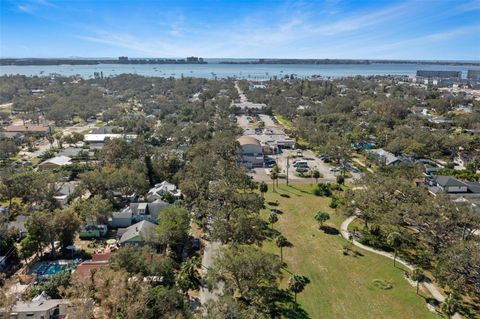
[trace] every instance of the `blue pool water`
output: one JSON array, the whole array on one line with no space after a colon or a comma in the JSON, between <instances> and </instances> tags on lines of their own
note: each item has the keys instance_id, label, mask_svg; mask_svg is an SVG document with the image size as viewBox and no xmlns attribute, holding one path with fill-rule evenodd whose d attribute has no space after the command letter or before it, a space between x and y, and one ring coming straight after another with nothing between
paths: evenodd
<instances>
[{"instance_id":1,"label":"blue pool water","mask_svg":"<svg viewBox=\"0 0 480 319\"><path fill-rule=\"evenodd\" d=\"M51 276L56 274L60 272L65 269L68 265L63 265L56 263L46 263L41 265L40 265L36 272L38 276Z\"/></svg>"}]
</instances>

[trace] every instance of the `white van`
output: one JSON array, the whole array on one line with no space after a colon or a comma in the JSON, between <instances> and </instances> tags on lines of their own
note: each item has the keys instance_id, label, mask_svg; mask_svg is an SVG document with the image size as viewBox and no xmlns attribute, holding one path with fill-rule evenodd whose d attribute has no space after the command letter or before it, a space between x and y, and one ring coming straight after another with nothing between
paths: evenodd
<instances>
[{"instance_id":1,"label":"white van","mask_svg":"<svg viewBox=\"0 0 480 319\"><path fill-rule=\"evenodd\" d=\"M308 167L308 162L304 160L298 160L300 161L296 161L293 163L293 167Z\"/></svg>"}]
</instances>

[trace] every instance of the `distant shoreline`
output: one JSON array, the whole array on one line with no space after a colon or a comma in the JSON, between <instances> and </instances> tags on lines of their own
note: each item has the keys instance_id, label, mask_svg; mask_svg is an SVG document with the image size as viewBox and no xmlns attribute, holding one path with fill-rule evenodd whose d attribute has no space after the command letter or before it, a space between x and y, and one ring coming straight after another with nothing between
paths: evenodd
<instances>
[{"instance_id":1,"label":"distant shoreline","mask_svg":"<svg viewBox=\"0 0 480 319\"><path fill-rule=\"evenodd\" d=\"M304 65L308 64L325 65L345 64L358 65L381 64L397 64L420 65L438 65L461 66L480 66L480 61L476 62L472 61L436 61L414 60L389 60L349 59L247 59L243 60L239 59L205 59L193 58L181 59L151 58L127 59L72 59L50 58L0 58L0 65L5 66L9 65L14 66L31 66L54 65L88 65L111 64L208 64L291 64ZM209 62L205 60L215 60L219 62Z\"/></svg>"},{"instance_id":2,"label":"distant shoreline","mask_svg":"<svg viewBox=\"0 0 480 319\"><path fill-rule=\"evenodd\" d=\"M62 59L40 58L24 58L20 59L10 58L4 58L0 59L0 65L27 66L57 65L88 65L111 64L208 64L201 58L192 57L185 59L160 59L156 58L146 59L130 59L126 58L112 59Z\"/></svg>"},{"instance_id":3,"label":"distant shoreline","mask_svg":"<svg viewBox=\"0 0 480 319\"><path fill-rule=\"evenodd\" d=\"M243 61L220 61L219 64L357 64L361 65L370 64L400 64L423 65L440 65L463 66L480 66L480 62L446 61L433 61L411 60L363 60L341 59L257 59L259 60Z\"/></svg>"}]
</instances>

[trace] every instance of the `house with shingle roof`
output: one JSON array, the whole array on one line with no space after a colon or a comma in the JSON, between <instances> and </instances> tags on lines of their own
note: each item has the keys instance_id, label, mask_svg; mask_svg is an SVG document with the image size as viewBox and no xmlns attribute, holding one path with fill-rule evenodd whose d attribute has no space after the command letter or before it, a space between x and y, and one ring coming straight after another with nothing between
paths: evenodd
<instances>
[{"instance_id":1,"label":"house with shingle roof","mask_svg":"<svg viewBox=\"0 0 480 319\"><path fill-rule=\"evenodd\" d=\"M468 192L468 185L463 182L458 180L455 178L451 176L435 176L434 179L435 186L441 191L449 193L464 193Z\"/></svg>"},{"instance_id":2,"label":"house with shingle roof","mask_svg":"<svg viewBox=\"0 0 480 319\"><path fill-rule=\"evenodd\" d=\"M169 203L160 200L156 200L155 202L149 203L144 202L140 203L130 203L128 207L119 212L114 212L112 216L109 220L109 226L113 228L127 227L139 221L146 220L152 223L157 223L158 217L161 211L170 205Z\"/></svg>"},{"instance_id":3,"label":"house with shingle roof","mask_svg":"<svg viewBox=\"0 0 480 319\"><path fill-rule=\"evenodd\" d=\"M118 244L122 246L127 245L141 246L147 243L151 243L155 242L156 234L156 225L146 220L143 220L124 229L119 229L116 235L120 238Z\"/></svg>"},{"instance_id":4,"label":"house with shingle roof","mask_svg":"<svg viewBox=\"0 0 480 319\"><path fill-rule=\"evenodd\" d=\"M46 160L38 165L38 170L56 169L59 168L70 165L72 164L72 160L70 157L64 156L57 156Z\"/></svg>"}]
</instances>

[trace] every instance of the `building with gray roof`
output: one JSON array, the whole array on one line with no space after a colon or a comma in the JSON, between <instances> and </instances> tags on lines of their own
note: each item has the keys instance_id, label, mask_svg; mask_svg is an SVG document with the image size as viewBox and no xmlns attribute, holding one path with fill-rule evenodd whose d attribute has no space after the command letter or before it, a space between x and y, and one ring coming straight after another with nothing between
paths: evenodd
<instances>
[{"instance_id":1,"label":"building with gray roof","mask_svg":"<svg viewBox=\"0 0 480 319\"><path fill-rule=\"evenodd\" d=\"M0 309L1 318L29 319L41 319L62 318L66 318L69 301L64 299L50 299L40 298L39 300L30 302L26 301L17 301L16 303L10 311L6 311L5 309Z\"/></svg>"},{"instance_id":2,"label":"building with gray roof","mask_svg":"<svg viewBox=\"0 0 480 319\"><path fill-rule=\"evenodd\" d=\"M147 220L143 220L124 229L119 229L116 236L119 236L119 245L130 245L139 246L143 245L147 243L151 243L155 242L156 234L156 224L152 223Z\"/></svg>"},{"instance_id":3,"label":"building with gray roof","mask_svg":"<svg viewBox=\"0 0 480 319\"><path fill-rule=\"evenodd\" d=\"M127 227L139 221L146 220L152 223L157 223L158 218L161 211L170 205L169 203L159 200L157 200L151 203L129 203L131 204L120 212L114 212L112 217L109 221L109 226L113 228Z\"/></svg>"}]
</instances>

